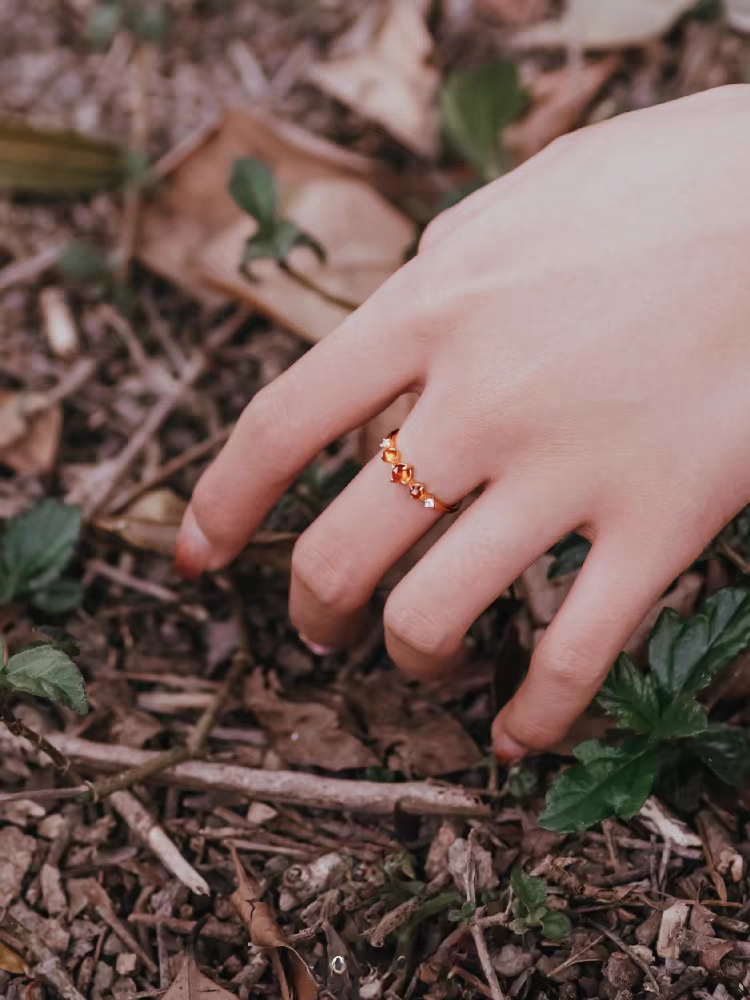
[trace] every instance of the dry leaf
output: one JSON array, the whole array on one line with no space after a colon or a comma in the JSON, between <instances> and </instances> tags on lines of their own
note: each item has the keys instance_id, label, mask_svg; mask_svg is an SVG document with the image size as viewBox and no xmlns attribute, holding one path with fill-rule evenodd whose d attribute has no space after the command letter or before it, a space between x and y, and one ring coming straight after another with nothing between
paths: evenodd
<instances>
[{"instance_id":1,"label":"dry leaf","mask_svg":"<svg viewBox=\"0 0 750 1000\"><path fill-rule=\"evenodd\" d=\"M195 257L211 240L244 216L226 191L233 160L242 157L256 157L271 167L283 193L289 187L314 178L337 176L380 177L381 170L373 161L327 142L298 127L257 111L251 112L230 108L201 144L178 162L146 207L143 216L139 256L148 266L182 288L187 294L209 305L221 301L222 296L203 285L194 268Z\"/></svg>"},{"instance_id":2,"label":"dry leaf","mask_svg":"<svg viewBox=\"0 0 750 1000\"><path fill-rule=\"evenodd\" d=\"M0 464L8 467L20 475L46 475L52 471L56 462L63 425L63 413L60 404L43 409L31 416L26 416L25 411L41 398L35 394L4 390L0 394Z\"/></svg>"},{"instance_id":3,"label":"dry leaf","mask_svg":"<svg viewBox=\"0 0 750 1000\"><path fill-rule=\"evenodd\" d=\"M311 971L298 952L288 944L277 924L270 905L259 901L257 886L249 880L233 845L231 847L238 887L230 898L248 932L251 944L259 948L271 950L273 968L279 982L283 1000L317 1000L318 989Z\"/></svg>"},{"instance_id":4,"label":"dry leaf","mask_svg":"<svg viewBox=\"0 0 750 1000\"><path fill-rule=\"evenodd\" d=\"M439 82L439 71L426 64L434 44L425 22L427 4L422 0L390 0L383 19L362 50L352 55L315 64L307 71L307 78L323 90L363 115L383 125L389 133L415 152L430 156L436 155L438 145L438 131L435 99ZM369 18L369 12L365 11L364 17Z\"/></svg>"},{"instance_id":5,"label":"dry leaf","mask_svg":"<svg viewBox=\"0 0 750 1000\"><path fill-rule=\"evenodd\" d=\"M515 40L518 45L526 47L558 47L600 50L642 45L660 37L684 14L695 6L695 0L567 0L566 11L561 20L551 20L519 32Z\"/></svg>"},{"instance_id":6,"label":"dry leaf","mask_svg":"<svg viewBox=\"0 0 750 1000\"><path fill-rule=\"evenodd\" d=\"M410 220L391 205L367 183L358 179L340 177L306 181L287 191L283 198L285 215L317 240L326 250L326 260L322 264L311 251L301 248L293 252L291 262L295 269L329 294L356 303L361 303L401 266L406 250L414 238L415 228ZM310 342L315 343L345 320L350 310L330 301L283 272L270 260L253 263L254 281L247 280L239 271L245 241L256 229L255 221L243 217L206 246L196 259L196 270L203 281L257 308Z\"/></svg>"},{"instance_id":7,"label":"dry leaf","mask_svg":"<svg viewBox=\"0 0 750 1000\"><path fill-rule=\"evenodd\" d=\"M116 186L126 179L127 159L122 149L107 141L74 132L43 128L20 121L0 121L0 190L10 192L54 194L63 193L86 193Z\"/></svg>"},{"instance_id":8,"label":"dry leaf","mask_svg":"<svg viewBox=\"0 0 750 1000\"><path fill-rule=\"evenodd\" d=\"M174 555L177 536L187 503L168 488L160 488L146 493L118 515L99 518L95 526L100 530L115 535L134 547L170 556ZM239 557L249 563L284 569L289 567L292 549L298 535L290 532L259 532Z\"/></svg>"},{"instance_id":9,"label":"dry leaf","mask_svg":"<svg viewBox=\"0 0 750 1000\"><path fill-rule=\"evenodd\" d=\"M517 162L524 161L540 151L556 138L569 132L577 123L584 110L619 66L621 60L617 55L606 59L581 63L575 62L564 67L541 75L531 85L532 107L522 120L508 126L503 133L504 145Z\"/></svg>"},{"instance_id":10,"label":"dry leaf","mask_svg":"<svg viewBox=\"0 0 750 1000\"><path fill-rule=\"evenodd\" d=\"M437 776L468 769L477 765L483 757L480 750L455 717L440 707L419 699L409 690L401 686L395 677L385 680L382 674L358 680L347 693L347 697L363 716L369 735L383 751L389 753L388 763L391 768L425 777Z\"/></svg>"},{"instance_id":11,"label":"dry leaf","mask_svg":"<svg viewBox=\"0 0 750 1000\"><path fill-rule=\"evenodd\" d=\"M246 681L244 703L255 714L263 728L270 734L274 750L288 763L304 767L314 766L334 771L379 765L379 760L354 735L343 728L337 713L331 708L317 702L295 702L283 699L266 684L260 672L256 671Z\"/></svg>"},{"instance_id":12,"label":"dry leaf","mask_svg":"<svg viewBox=\"0 0 750 1000\"><path fill-rule=\"evenodd\" d=\"M16 952L0 941L0 970L15 975L24 975L26 972L26 967L24 961Z\"/></svg>"},{"instance_id":13,"label":"dry leaf","mask_svg":"<svg viewBox=\"0 0 750 1000\"><path fill-rule=\"evenodd\" d=\"M185 958L178 974L170 987L164 995L162 1000L236 1000L236 996L213 982L199 970L192 955L185 956Z\"/></svg>"},{"instance_id":14,"label":"dry leaf","mask_svg":"<svg viewBox=\"0 0 750 1000\"><path fill-rule=\"evenodd\" d=\"M24 834L17 827L10 826L0 829L0 911L9 906L19 898L24 878L30 868L36 843L33 838Z\"/></svg>"}]
</instances>

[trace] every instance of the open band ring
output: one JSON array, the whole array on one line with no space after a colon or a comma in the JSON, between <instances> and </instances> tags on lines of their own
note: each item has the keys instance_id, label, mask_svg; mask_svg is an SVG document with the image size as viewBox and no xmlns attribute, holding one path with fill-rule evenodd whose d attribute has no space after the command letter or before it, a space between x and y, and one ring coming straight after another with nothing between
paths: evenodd
<instances>
[{"instance_id":1,"label":"open band ring","mask_svg":"<svg viewBox=\"0 0 750 1000\"><path fill-rule=\"evenodd\" d=\"M458 510L461 502L451 505L442 502L430 492L424 484L415 479L414 467L404 461L397 447L398 429L390 432L381 442L382 454L382 460L391 465L391 482L406 486L412 498L422 503L425 508L432 508L444 513L452 513Z\"/></svg>"}]
</instances>

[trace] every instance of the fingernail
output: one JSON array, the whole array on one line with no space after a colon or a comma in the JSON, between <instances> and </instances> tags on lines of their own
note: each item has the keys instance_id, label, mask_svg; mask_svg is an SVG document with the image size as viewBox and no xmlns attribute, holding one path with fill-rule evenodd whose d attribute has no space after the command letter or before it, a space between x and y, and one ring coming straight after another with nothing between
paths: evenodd
<instances>
[{"instance_id":1,"label":"fingernail","mask_svg":"<svg viewBox=\"0 0 750 1000\"><path fill-rule=\"evenodd\" d=\"M511 764L519 761L528 753L527 749L506 733L502 732L494 737L493 742L493 752L500 762Z\"/></svg>"},{"instance_id":2,"label":"fingernail","mask_svg":"<svg viewBox=\"0 0 750 1000\"><path fill-rule=\"evenodd\" d=\"M188 506L179 532L175 557L175 566L178 572L186 579L195 579L206 569L212 568L212 563L215 559L215 554L212 546L198 525L190 506Z\"/></svg>"},{"instance_id":3,"label":"fingernail","mask_svg":"<svg viewBox=\"0 0 750 1000\"><path fill-rule=\"evenodd\" d=\"M303 643L314 655L321 656L326 656L332 654L335 650L335 648L313 642L300 632L299 637Z\"/></svg>"}]
</instances>

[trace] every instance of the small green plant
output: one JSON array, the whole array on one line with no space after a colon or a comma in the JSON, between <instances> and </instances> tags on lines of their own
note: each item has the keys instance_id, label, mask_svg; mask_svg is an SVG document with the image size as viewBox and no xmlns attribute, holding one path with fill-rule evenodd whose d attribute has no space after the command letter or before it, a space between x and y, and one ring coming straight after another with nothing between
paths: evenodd
<instances>
[{"instance_id":1,"label":"small green plant","mask_svg":"<svg viewBox=\"0 0 750 1000\"><path fill-rule=\"evenodd\" d=\"M670 609L663 611L650 636L648 648L650 670L641 672L625 653L620 656L599 693L598 702L624 734L622 741L608 746L595 739L581 744L574 750L578 763L563 773L549 790L546 807L538 822L545 828L560 832L577 832L613 815L627 819L639 812L660 774L687 760L707 767L726 783L740 784L747 767L748 738L743 730L726 724L710 723L696 695L750 643L750 590L727 587L706 600L702 612L686 619Z\"/></svg>"},{"instance_id":2,"label":"small green plant","mask_svg":"<svg viewBox=\"0 0 750 1000\"><path fill-rule=\"evenodd\" d=\"M48 498L9 520L0 541L0 605L23 599L38 609L51 613L62 613L80 605L82 591L80 583L63 575L72 557L80 536L81 520L80 510Z\"/></svg>"},{"instance_id":3,"label":"small green plant","mask_svg":"<svg viewBox=\"0 0 750 1000\"><path fill-rule=\"evenodd\" d=\"M99 0L91 10L87 27L89 38L96 47L105 47L110 44L116 33L121 30L129 31L143 41L160 42L168 29L168 16L164 3L159 0Z\"/></svg>"},{"instance_id":4,"label":"small green plant","mask_svg":"<svg viewBox=\"0 0 750 1000\"><path fill-rule=\"evenodd\" d=\"M456 71L447 76L441 90L439 98L442 128L449 142L475 169L484 182L492 181L510 168L510 161L502 142L502 131L521 115L528 105L528 98L519 81L516 64L504 59L478 67Z\"/></svg>"},{"instance_id":5,"label":"small green plant","mask_svg":"<svg viewBox=\"0 0 750 1000\"><path fill-rule=\"evenodd\" d=\"M84 680L77 666L70 657L80 650L72 645L68 636L65 641L40 642L32 643L18 653L8 658L3 644L0 639L0 717L8 718L7 696L11 691L49 699L54 703L71 709L81 715L89 711Z\"/></svg>"},{"instance_id":6,"label":"small green plant","mask_svg":"<svg viewBox=\"0 0 750 1000\"><path fill-rule=\"evenodd\" d=\"M242 158L234 162L229 182L229 193L240 208L258 223L257 231L247 239L243 252L242 271L250 280L256 280L249 267L253 262L264 259L272 259L284 270L290 271L289 258L292 250L298 247L309 247L322 263L327 256L319 242L281 214L279 209L276 185L272 171L264 163L252 158Z\"/></svg>"},{"instance_id":7,"label":"small green plant","mask_svg":"<svg viewBox=\"0 0 750 1000\"><path fill-rule=\"evenodd\" d=\"M552 940L561 940L569 936L571 929L570 921L566 914L550 908L547 904L547 890L543 879L525 874L520 868L515 868L511 875L511 887L514 893L513 908L514 919L510 926L515 933L522 934L530 928L540 927L544 936Z\"/></svg>"}]
</instances>

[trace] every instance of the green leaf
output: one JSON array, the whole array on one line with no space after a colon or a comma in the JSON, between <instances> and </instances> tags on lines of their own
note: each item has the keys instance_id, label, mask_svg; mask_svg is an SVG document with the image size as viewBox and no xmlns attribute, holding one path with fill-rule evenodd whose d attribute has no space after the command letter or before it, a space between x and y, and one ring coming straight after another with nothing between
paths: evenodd
<instances>
[{"instance_id":1,"label":"green leaf","mask_svg":"<svg viewBox=\"0 0 750 1000\"><path fill-rule=\"evenodd\" d=\"M501 143L501 131L519 116L527 106L527 97L519 83L516 65L510 61L502 60L479 67L455 72L446 77L440 95L440 108L443 130L452 144L475 167L485 180L491 180L503 173L508 167L507 157Z\"/></svg>"},{"instance_id":2,"label":"green leaf","mask_svg":"<svg viewBox=\"0 0 750 1000\"><path fill-rule=\"evenodd\" d=\"M547 893L545 884L543 879L525 874L520 867L516 867L511 873L511 886L516 898L516 904L513 911L517 917L528 919L531 914L546 906Z\"/></svg>"},{"instance_id":3,"label":"green leaf","mask_svg":"<svg viewBox=\"0 0 750 1000\"><path fill-rule=\"evenodd\" d=\"M662 612L649 640L649 660L660 688L669 697L694 693L703 688L717 672L727 665L750 644L750 591L739 588L725 588L706 600L702 612L684 620L670 608Z\"/></svg>"},{"instance_id":4,"label":"green leaf","mask_svg":"<svg viewBox=\"0 0 750 1000\"><path fill-rule=\"evenodd\" d=\"M83 590L80 582L72 579L57 579L46 586L33 592L30 599L34 607L52 614L60 614L79 607L82 602Z\"/></svg>"},{"instance_id":5,"label":"green leaf","mask_svg":"<svg viewBox=\"0 0 750 1000\"><path fill-rule=\"evenodd\" d=\"M134 5L129 11L127 20L129 29L138 37L147 41L156 42L161 42L169 29L169 17L168 12L161 0L146 0L142 3Z\"/></svg>"},{"instance_id":6,"label":"green leaf","mask_svg":"<svg viewBox=\"0 0 750 1000\"><path fill-rule=\"evenodd\" d=\"M280 264L286 264L293 249L299 246L308 246L322 262L325 258L325 252L319 243L288 220L281 220L267 227L262 227L246 241L243 256L243 265L246 269L252 262L263 259L271 259Z\"/></svg>"},{"instance_id":7,"label":"green leaf","mask_svg":"<svg viewBox=\"0 0 750 1000\"><path fill-rule=\"evenodd\" d=\"M81 515L79 508L63 504L56 500L49 499L42 501L27 511L12 518L7 524L0 546L0 577L4 582L2 590L7 591L7 580L12 581L12 595L23 596L35 591L45 589L60 576L70 560L80 535Z\"/></svg>"},{"instance_id":8,"label":"green leaf","mask_svg":"<svg viewBox=\"0 0 750 1000\"><path fill-rule=\"evenodd\" d=\"M230 176L228 188L229 194L241 209L257 221L261 229L272 229L277 220L276 209L276 186L272 171L263 163L253 158L235 159Z\"/></svg>"},{"instance_id":9,"label":"green leaf","mask_svg":"<svg viewBox=\"0 0 750 1000\"><path fill-rule=\"evenodd\" d=\"M95 4L89 15L87 26L87 34L92 44L99 48L104 48L109 45L122 24L123 18L123 10L119 3L106 0Z\"/></svg>"},{"instance_id":10,"label":"green leaf","mask_svg":"<svg viewBox=\"0 0 750 1000\"><path fill-rule=\"evenodd\" d=\"M633 730L639 733L649 734L656 730L659 724L661 712L654 676L638 669L624 652L618 658L599 692L598 701L603 710L615 719L619 727Z\"/></svg>"},{"instance_id":11,"label":"green leaf","mask_svg":"<svg viewBox=\"0 0 750 1000\"><path fill-rule=\"evenodd\" d=\"M555 557L555 561L550 565L547 575L549 579L555 579L564 576L581 568L591 547L590 542L575 533L571 533L553 546L549 551Z\"/></svg>"},{"instance_id":12,"label":"green leaf","mask_svg":"<svg viewBox=\"0 0 750 1000\"><path fill-rule=\"evenodd\" d=\"M679 697L671 702L664 710L657 726L652 734L654 738L661 740L677 739L693 737L705 731L708 724L706 713L695 700L693 695Z\"/></svg>"},{"instance_id":13,"label":"green leaf","mask_svg":"<svg viewBox=\"0 0 750 1000\"><path fill-rule=\"evenodd\" d=\"M112 269L106 256L92 245L80 240L73 240L64 249L57 262L57 266L66 280L85 283L107 284L112 280L113 274Z\"/></svg>"},{"instance_id":14,"label":"green leaf","mask_svg":"<svg viewBox=\"0 0 750 1000\"><path fill-rule=\"evenodd\" d=\"M708 726L704 732L691 742L690 750L725 783L735 785L741 785L747 773L749 764L748 755L750 744L746 731L736 726L716 723Z\"/></svg>"},{"instance_id":15,"label":"green leaf","mask_svg":"<svg viewBox=\"0 0 750 1000\"><path fill-rule=\"evenodd\" d=\"M638 736L628 740L620 747L606 746L595 740L587 741L579 745L574 752L579 764L570 768L561 775L548 792L545 809L538 819L541 827L558 832L575 832L585 829L606 818L616 815L627 820L639 811L652 789L656 768L656 752L647 737Z\"/></svg>"},{"instance_id":16,"label":"green leaf","mask_svg":"<svg viewBox=\"0 0 750 1000\"><path fill-rule=\"evenodd\" d=\"M558 941L567 938L571 932L571 922L567 915L559 911L546 910L547 911L541 922L544 935L551 940Z\"/></svg>"},{"instance_id":17,"label":"green leaf","mask_svg":"<svg viewBox=\"0 0 750 1000\"><path fill-rule=\"evenodd\" d=\"M6 667L0 671L0 685L25 693L46 698L57 704L67 707L80 714L84 714L89 710L83 677L75 663L61 650L51 646L36 646L24 650L10 658Z\"/></svg>"}]
</instances>

